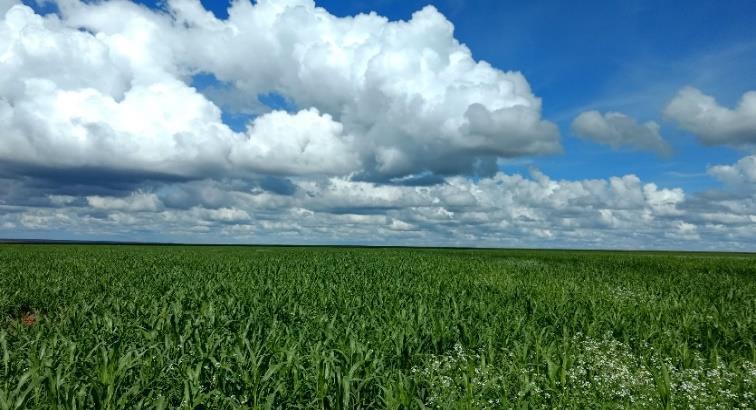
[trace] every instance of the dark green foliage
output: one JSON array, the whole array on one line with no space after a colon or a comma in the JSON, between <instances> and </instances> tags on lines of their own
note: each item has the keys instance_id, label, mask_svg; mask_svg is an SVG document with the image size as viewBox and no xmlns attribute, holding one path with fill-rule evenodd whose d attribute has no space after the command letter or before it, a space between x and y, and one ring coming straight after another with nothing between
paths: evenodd
<instances>
[{"instance_id":1,"label":"dark green foliage","mask_svg":"<svg viewBox=\"0 0 756 410\"><path fill-rule=\"evenodd\" d=\"M323 408L386 407L497 408L754 407L756 388L756 257L751 255L485 250L33 245L1 245L0 260L0 408L138 408L142 407L225 408Z\"/></svg>"}]
</instances>

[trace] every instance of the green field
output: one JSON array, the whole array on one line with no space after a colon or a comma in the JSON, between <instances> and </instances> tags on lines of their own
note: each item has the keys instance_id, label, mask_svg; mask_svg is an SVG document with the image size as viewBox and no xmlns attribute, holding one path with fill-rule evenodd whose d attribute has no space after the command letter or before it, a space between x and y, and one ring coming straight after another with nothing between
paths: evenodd
<instances>
[{"instance_id":1,"label":"green field","mask_svg":"<svg viewBox=\"0 0 756 410\"><path fill-rule=\"evenodd\" d=\"M0 408L172 408L369 408L756 408L756 255L732 254L420 249L66 245L0 245Z\"/></svg>"}]
</instances>

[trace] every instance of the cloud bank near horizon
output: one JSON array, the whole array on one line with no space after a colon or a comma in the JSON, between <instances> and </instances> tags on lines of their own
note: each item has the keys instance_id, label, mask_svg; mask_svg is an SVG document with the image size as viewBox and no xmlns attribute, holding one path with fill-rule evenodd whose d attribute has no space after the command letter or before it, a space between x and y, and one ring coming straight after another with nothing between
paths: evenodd
<instances>
[{"instance_id":1,"label":"cloud bank near horizon","mask_svg":"<svg viewBox=\"0 0 756 410\"><path fill-rule=\"evenodd\" d=\"M756 162L750 154L734 164L711 164L706 172L723 182L719 190L687 195L681 188L661 188L634 175L582 180L553 179L534 169L526 176L501 172L501 161L564 153L557 125L542 116L542 103L522 73L500 69L474 58L470 49L455 38L453 24L433 6L422 8L406 21L392 21L374 13L340 18L306 0L233 2L227 19L220 20L195 0L170 0L162 11L119 0L90 4L72 0L57 1L59 14L38 15L30 7L8 0L0 2L0 129L4 130L0 145L0 234L68 232L78 236L132 238L144 235L172 240L267 242L343 242L511 246L660 247L753 249L756 242ZM726 109L697 89L686 88L670 101L663 115L704 142L750 149L754 141L753 92L747 92L736 109ZM598 143L671 155L672 150L653 121L641 123L622 113L588 111L576 117L572 132ZM223 116L238 112L249 117L242 128L231 128ZM286 100L287 108L270 108L263 97L273 95ZM210 87L196 87L198 75L212 78Z\"/></svg>"}]
</instances>

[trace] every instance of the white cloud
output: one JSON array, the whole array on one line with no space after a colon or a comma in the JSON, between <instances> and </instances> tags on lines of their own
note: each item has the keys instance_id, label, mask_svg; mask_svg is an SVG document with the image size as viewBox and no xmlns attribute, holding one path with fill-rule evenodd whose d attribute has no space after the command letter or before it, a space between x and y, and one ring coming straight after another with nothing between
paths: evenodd
<instances>
[{"instance_id":1,"label":"white cloud","mask_svg":"<svg viewBox=\"0 0 756 410\"><path fill-rule=\"evenodd\" d=\"M52 211L45 209L37 209L24 212L19 217L19 223L26 228L35 229L50 229L51 227L62 226L69 228L78 221L76 217L62 211Z\"/></svg>"},{"instance_id":2,"label":"white cloud","mask_svg":"<svg viewBox=\"0 0 756 410\"><path fill-rule=\"evenodd\" d=\"M729 145L738 147L753 146L756 142L756 91L749 91L743 94L737 106L733 109L721 106L714 98L693 87L686 87L679 91L678 95L670 101L664 111L664 115L669 119L674 121L681 127L696 135L706 145Z\"/></svg>"},{"instance_id":3,"label":"white cloud","mask_svg":"<svg viewBox=\"0 0 756 410\"><path fill-rule=\"evenodd\" d=\"M230 208L210 209L208 210L199 208L195 208L198 214L205 219L213 221L228 222L241 222L250 220L249 214L243 210L235 208Z\"/></svg>"},{"instance_id":4,"label":"white cloud","mask_svg":"<svg viewBox=\"0 0 756 410\"><path fill-rule=\"evenodd\" d=\"M9 10L0 26L0 53L3 63L0 86L0 124L6 133L0 147L0 156L3 160L50 167L97 167L183 174L206 163L217 166L223 150L221 142L235 137L220 120L220 111L194 90L178 80L166 75L159 81L134 84L135 73L143 68L132 61L122 60L102 37L65 27L54 17L41 18L24 6L16 6Z\"/></svg>"},{"instance_id":5,"label":"white cloud","mask_svg":"<svg viewBox=\"0 0 756 410\"><path fill-rule=\"evenodd\" d=\"M326 173L335 174L346 174L359 169L359 159L356 153L352 151L354 137L343 134L343 126L327 114L321 115L317 109L308 109L291 115L283 111L276 111L261 116L251 123L247 132L248 142L235 145L230 154L230 160L241 168L248 167L258 172L264 173L293 175Z\"/></svg>"},{"instance_id":6,"label":"white cloud","mask_svg":"<svg viewBox=\"0 0 756 410\"><path fill-rule=\"evenodd\" d=\"M556 126L540 118L541 103L520 73L501 71L484 62L475 62L469 49L453 38L453 25L432 6L413 14L412 20L393 22L374 14L338 18L308 0L244 2L233 2L227 21L217 20L196 1L169 1L171 15L161 14L123 2L108 2L92 6L66 0L62 9L66 24L91 30L120 58L129 62L136 79L147 81L164 80L153 72L159 68L168 76L185 76L190 72L207 72L232 85L237 92L250 96L275 92L290 98L296 106L315 109L343 126L343 134L352 136L353 151L358 151L365 173L383 178L407 175L427 170L444 174L471 172L481 159L557 152L560 148Z\"/></svg>"},{"instance_id":7,"label":"white cloud","mask_svg":"<svg viewBox=\"0 0 756 410\"><path fill-rule=\"evenodd\" d=\"M390 22L376 14L339 19L308 1L233 3L228 21L217 20L196 1L170 1L171 14L161 13L127 2L106 2L88 5L71 0L59 2L63 18L37 16L28 6L11 7L0 24L0 52L3 64L0 83L0 123L7 135L0 145L0 160L50 167L90 167L193 177L250 172L294 175L307 174L347 174L359 171L379 179L430 171L445 174L480 171L481 159L491 166L495 158L555 152L559 150L557 127L540 118L541 103L520 73L500 71L483 62L474 62L469 49L453 38L452 24L432 7L423 8L408 22ZM220 109L186 82L191 72L206 71L233 85L235 92L250 96L277 91L305 109L293 114L275 112L263 115L250 124L246 134L234 132L222 122Z\"/></svg>"},{"instance_id":8,"label":"white cloud","mask_svg":"<svg viewBox=\"0 0 756 410\"><path fill-rule=\"evenodd\" d=\"M700 236L697 231L698 231L697 227L694 225L686 222L680 221L677 225L675 230L667 233L673 238L676 238L688 240L699 240Z\"/></svg>"},{"instance_id":9,"label":"white cloud","mask_svg":"<svg viewBox=\"0 0 756 410\"><path fill-rule=\"evenodd\" d=\"M48 80L30 79L25 81L25 96L8 104L0 104L0 121L10 133L0 146L0 158L11 161L19 161L40 166L67 167L93 166L110 169L150 171L190 176L196 170L224 168L223 162L229 145L241 139L220 122L220 112L199 94L177 81L130 89L120 101L90 88L69 91L59 89Z\"/></svg>"},{"instance_id":10,"label":"white cloud","mask_svg":"<svg viewBox=\"0 0 756 410\"><path fill-rule=\"evenodd\" d=\"M659 189L654 183L651 183L644 185L643 190L647 205L658 215L680 215L683 213L676 207L683 203L685 199L685 195L682 189L678 188L670 189Z\"/></svg>"},{"instance_id":11,"label":"white cloud","mask_svg":"<svg viewBox=\"0 0 756 410\"><path fill-rule=\"evenodd\" d=\"M756 189L756 155L750 155L741 159L732 165L720 165L709 167L708 172L713 176L729 185L734 186L752 185Z\"/></svg>"},{"instance_id":12,"label":"white cloud","mask_svg":"<svg viewBox=\"0 0 756 410\"><path fill-rule=\"evenodd\" d=\"M68 205L72 203L76 200L76 196L66 195L48 195L49 200L51 204L58 206L63 206Z\"/></svg>"},{"instance_id":13,"label":"white cloud","mask_svg":"<svg viewBox=\"0 0 756 410\"><path fill-rule=\"evenodd\" d=\"M410 231L415 230L418 228L417 227L413 225L397 219L393 219L387 228L396 231Z\"/></svg>"},{"instance_id":14,"label":"white cloud","mask_svg":"<svg viewBox=\"0 0 756 410\"><path fill-rule=\"evenodd\" d=\"M159 29L146 23L127 23L123 33L96 36L64 26L53 17L43 18L34 14L29 7L17 6L9 11L0 25L0 50L3 66L0 78L0 124L6 132L0 146L0 160L44 167L91 167L134 172L146 172L194 177L248 172L286 174L345 174L357 170L360 161L353 149L353 137L343 134L343 126L326 113L322 115L314 108L293 114L275 112L261 116L251 122L247 133L235 133L222 122L220 109L166 68L160 72L160 65L153 66L159 57L147 55L152 49L131 43L133 36L143 36Z\"/></svg>"},{"instance_id":15,"label":"white cloud","mask_svg":"<svg viewBox=\"0 0 756 410\"><path fill-rule=\"evenodd\" d=\"M596 142L609 145L616 149L625 146L637 149L653 151L661 155L667 155L671 153L671 148L659 133L659 125L651 120L640 125L635 119L624 114L616 112L610 112L603 114L596 111L588 111L582 113L575 118L572 124L572 132L579 136Z\"/></svg>"},{"instance_id":16,"label":"white cloud","mask_svg":"<svg viewBox=\"0 0 756 410\"><path fill-rule=\"evenodd\" d=\"M463 177L450 177L434 186L396 186L379 183L354 181L344 177L294 179L296 190L290 196L252 189L234 181L192 181L180 183L163 183L152 192L137 191L125 196L87 196L85 202L76 197L64 206L20 207L4 216L3 221L21 226L28 230L57 230L111 234L137 229L162 240L185 240L259 242L410 244L438 245L591 247L642 248L754 249L756 234L756 198L740 189L732 195L722 192L688 195L680 188L662 188L653 183L644 183L635 175L589 180L558 180L536 171L530 176L498 173L491 177L474 180Z\"/></svg>"},{"instance_id":17,"label":"white cloud","mask_svg":"<svg viewBox=\"0 0 756 410\"><path fill-rule=\"evenodd\" d=\"M15 0L0 0L0 14L3 14L13 6L19 4L19 2Z\"/></svg>"},{"instance_id":18,"label":"white cloud","mask_svg":"<svg viewBox=\"0 0 756 410\"><path fill-rule=\"evenodd\" d=\"M87 196L86 199L89 206L96 209L103 210L128 211L136 212L147 211L156 211L162 208L162 203L154 193L136 192L125 198L120 198L97 196Z\"/></svg>"}]
</instances>

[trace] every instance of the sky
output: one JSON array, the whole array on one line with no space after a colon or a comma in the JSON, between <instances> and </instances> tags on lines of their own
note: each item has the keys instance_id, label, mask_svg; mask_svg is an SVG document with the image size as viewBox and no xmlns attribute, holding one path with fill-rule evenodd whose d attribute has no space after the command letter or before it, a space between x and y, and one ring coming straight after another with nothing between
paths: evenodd
<instances>
[{"instance_id":1,"label":"sky","mask_svg":"<svg viewBox=\"0 0 756 410\"><path fill-rule=\"evenodd\" d=\"M261 0L257 1L32 1L0 0L0 238L230 243L331 244L563 248L731 250L756 251L756 7L751 0L667 2L644 1L528 2L447 0L430 2L388 0L364 1Z\"/></svg>"}]
</instances>

